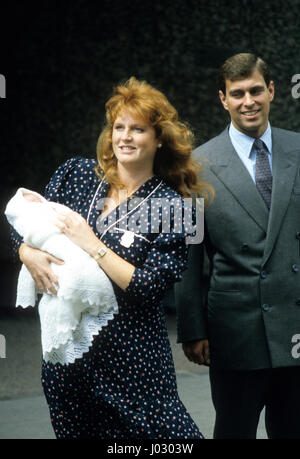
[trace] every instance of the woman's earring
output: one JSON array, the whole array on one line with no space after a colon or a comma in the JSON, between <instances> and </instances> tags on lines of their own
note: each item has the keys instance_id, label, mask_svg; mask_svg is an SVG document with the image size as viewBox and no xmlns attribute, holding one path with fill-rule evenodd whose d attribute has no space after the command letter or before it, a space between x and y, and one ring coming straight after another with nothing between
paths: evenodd
<instances>
[{"instance_id":1,"label":"woman's earring","mask_svg":"<svg viewBox=\"0 0 300 459\"><path fill-rule=\"evenodd\" d=\"M158 145L158 148L161 148L162 146L162 144L160 142Z\"/></svg>"}]
</instances>

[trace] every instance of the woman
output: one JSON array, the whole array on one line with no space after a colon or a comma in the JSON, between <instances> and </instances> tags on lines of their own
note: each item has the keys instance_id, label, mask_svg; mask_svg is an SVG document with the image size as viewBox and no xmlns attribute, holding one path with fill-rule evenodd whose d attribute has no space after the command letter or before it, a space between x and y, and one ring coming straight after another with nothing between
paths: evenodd
<instances>
[{"instance_id":1,"label":"woman","mask_svg":"<svg viewBox=\"0 0 300 459\"><path fill-rule=\"evenodd\" d=\"M93 329L95 336L89 351L69 366L42 361L42 382L56 436L62 438L150 438L154 439L191 438L203 438L178 397L174 367L163 310L162 301L165 292L174 282L179 281L187 262L186 234L175 217L175 207L183 203L183 197L204 189L198 181L198 170L191 158L193 136L186 126L178 121L178 114L163 94L144 82L139 82L133 76L124 84L117 87L106 105L107 124L99 138L97 149L98 165L93 160L76 157L69 160L56 171L46 189L46 198L66 205L74 211L71 215L62 217L59 225L62 232L95 259L112 281L120 312L97 334L97 317L86 315L82 317L87 331ZM41 290L56 292L54 285L58 280L52 271L50 262L60 263L55 257L22 244L19 251L21 261L25 264ZM164 209L171 201L176 203L170 213L170 229L166 232L162 232ZM162 203L162 208L157 212L156 203Z\"/></svg>"}]
</instances>

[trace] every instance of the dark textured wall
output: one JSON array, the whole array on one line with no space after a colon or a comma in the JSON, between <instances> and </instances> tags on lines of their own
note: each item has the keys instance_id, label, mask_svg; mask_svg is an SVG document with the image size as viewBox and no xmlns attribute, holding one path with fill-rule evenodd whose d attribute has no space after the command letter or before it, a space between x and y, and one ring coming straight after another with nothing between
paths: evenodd
<instances>
[{"instance_id":1,"label":"dark textured wall","mask_svg":"<svg viewBox=\"0 0 300 459\"><path fill-rule=\"evenodd\" d=\"M291 77L300 72L300 0L277 0L266 2L251 0L230 1L220 0L211 1L195 0L128 1L108 0L98 1L62 0L58 1L41 1L34 9L29 7L31 2L13 2L1 7L0 73L6 76L6 99L0 99L1 167L1 212L8 196L12 194L16 187L23 186L42 191L49 177L58 165L72 155L94 156L97 138L104 121L104 104L110 95L115 84L133 75L149 82L164 91L179 112L181 119L188 122L194 130L198 145L223 129L228 119L218 100L216 84L217 69L227 57L238 52L254 52L261 56L270 64L276 88L276 95L272 108L271 121L273 125L299 131L300 100L291 96ZM7 228L1 221L1 258L9 257L7 246Z\"/></svg>"}]
</instances>

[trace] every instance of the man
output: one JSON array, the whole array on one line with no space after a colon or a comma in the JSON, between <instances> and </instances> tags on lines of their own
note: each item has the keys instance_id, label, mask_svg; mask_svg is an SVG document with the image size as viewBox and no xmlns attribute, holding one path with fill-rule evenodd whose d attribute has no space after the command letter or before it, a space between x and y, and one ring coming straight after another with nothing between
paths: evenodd
<instances>
[{"instance_id":1,"label":"man","mask_svg":"<svg viewBox=\"0 0 300 459\"><path fill-rule=\"evenodd\" d=\"M266 428L269 438L300 438L300 352L299 348L300 330L300 134L271 127L268 121L270 106L274 96L274 85L265 62L251 54L242 53L229 58L220 69L219 96L224 108L230 113L231 123L221 134L195 150L195 157L201 160L204 167L203 179L213 186L215 193L214 199L205 211L205 232L203 244L190 246L190 263L183 280L176 288L176 303L178 315L178 341L183 343L183 349L189 360L199 364L210 365L210 377L213 403L216 411L214 438L255 438L261 409L266 408ZM203 279L204 246L210 262L209 288L206 296Z\"/></svg>"}]
</instances>

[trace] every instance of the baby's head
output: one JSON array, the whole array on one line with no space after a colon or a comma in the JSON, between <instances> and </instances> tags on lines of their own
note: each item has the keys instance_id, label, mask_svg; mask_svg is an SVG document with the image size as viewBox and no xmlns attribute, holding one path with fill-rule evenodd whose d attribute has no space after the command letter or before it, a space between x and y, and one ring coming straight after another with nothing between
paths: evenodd
<instances>
[{"instance_id":1,"label":"baby's head","mask_svg":"<svg viewBox=\"0 0 300 459\"><path fill-rule=\"evenodd\" d=\"M24 193L23 195L25 199L29 202L40 202L41 204L42 200L40 198L33 194L29 193Z\"/></svg>"}]
</instances>

